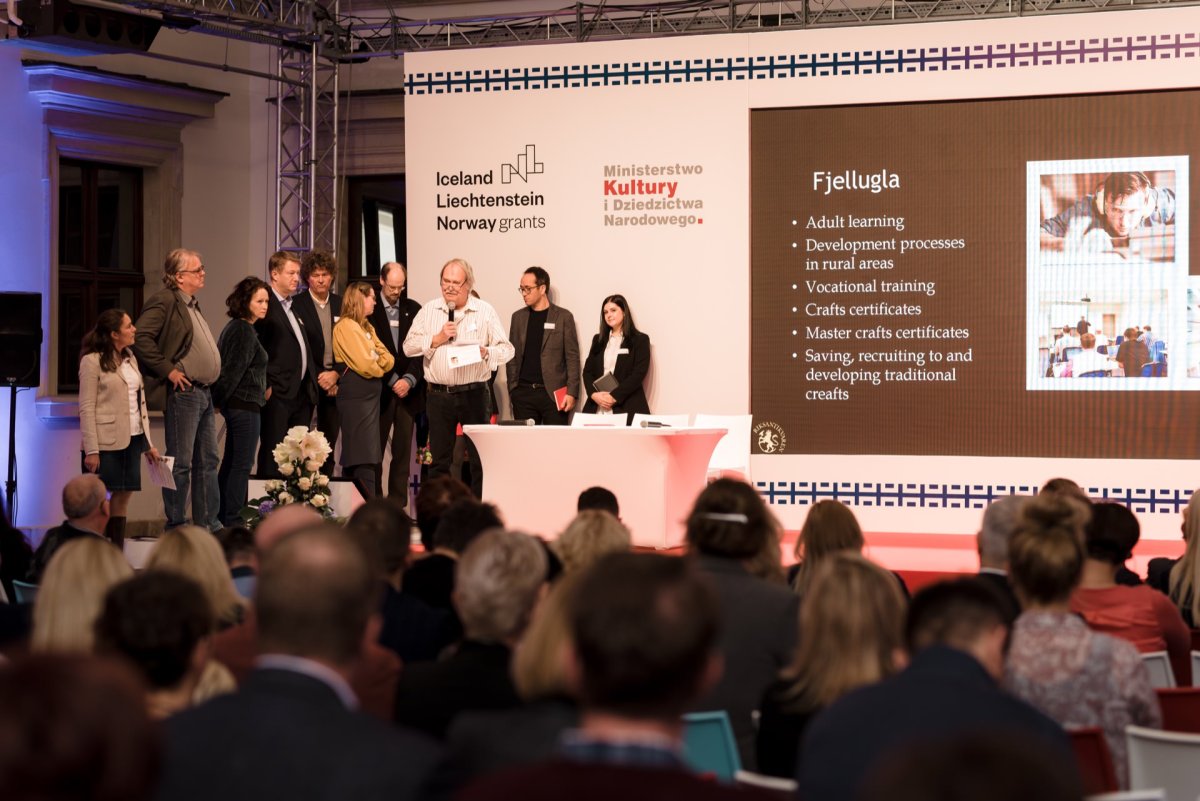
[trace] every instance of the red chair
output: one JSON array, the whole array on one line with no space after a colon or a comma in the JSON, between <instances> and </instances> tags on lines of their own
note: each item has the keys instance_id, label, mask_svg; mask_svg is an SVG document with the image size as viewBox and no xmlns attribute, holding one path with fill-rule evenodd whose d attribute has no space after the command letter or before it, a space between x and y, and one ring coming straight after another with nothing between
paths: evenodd
<instances>
[{"instance_id":1,"label":"red chair","mask_svg":"<svg viewBox=\"0 0 1200 801\"><path fill-rule=\"evenodd\" d=\"M1200 629L1194 628L1190 630L1191 640L1191 650L1196 651L1200 651Z\"/></svg>"},{"instance_id":2,"label":"red chair","mask_svg":"<svg viewBox=\"0 0 1200 801\"><path fill-rule=\"evenodd\" d=\"M1162 710L1164 731L1200 733L1200 688L1185 687L1183 688L1165 688L1155 689Z\"/></svg>"},{"instance_id":3,"label":"red chair","mask_svg":"<svg viewBox=\"0 0 1200 801\"><path fill-rule=\"evenodd\" d=\"M1099 726L1068 729L1083 784L1084 795L1089 796L1104 793L1115 792L1119 789L1114 765L1103 730Z\"/></svg>"}]
</instances>

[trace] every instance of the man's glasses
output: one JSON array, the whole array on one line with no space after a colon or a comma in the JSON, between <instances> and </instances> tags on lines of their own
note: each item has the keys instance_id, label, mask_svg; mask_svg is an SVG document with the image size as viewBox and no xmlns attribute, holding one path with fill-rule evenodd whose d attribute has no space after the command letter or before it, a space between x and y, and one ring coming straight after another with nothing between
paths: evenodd
<instances>
[{"instance_id":1,"label":"man's glasses","mask_svg":"<svg viewBox=\"0 0 1200 801\"><path fill-rule=\"evenodd\" d=\"M541 284L536 284L533 286L519 286L518 289L519 293L524 296L529 294L540 286L544 286Z\"/></svg>"},{"instance_id":2,"label":"man's glasses","mask_svg":"<svg viewBox=\"0 0 1200 801\"><path fill-rule=\"evenodd\" d=\"M441 279L441 283L442 287L449 288L462 289L465 285L466 281L452 281L445 279Z\"/></svg>"},{"instance_id":3,"label":"man's glasses","mask_svg":"<svg viewBox=\"0 0 1200 801\"><path fill-rule=\"evenodd\" d=\"M195 274L204 273L206 268L202 263L200 266L195 269L189 270L179 270L177 274Z\"/></svg>"}]
</instances>

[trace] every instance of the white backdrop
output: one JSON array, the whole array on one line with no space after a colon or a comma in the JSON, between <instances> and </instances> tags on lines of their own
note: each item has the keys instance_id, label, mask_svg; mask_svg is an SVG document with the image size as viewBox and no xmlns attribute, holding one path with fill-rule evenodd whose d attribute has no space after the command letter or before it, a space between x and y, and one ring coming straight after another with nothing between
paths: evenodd
<instances>
[{"instance_id":1,"label":"white backdrop","mask_svg":"<svg viewBox=\"0 0 1200 801\"><path fill-rule=\"evenodd\" d=\"M406 132L410 293L423 302L437 294L437 269L450 257L464 257L475 266L478 290L506 319L521 303L516 287L523 268L537 264L551 272L555 301L575 312L584 353L599 324L599 305L605 294L623 293L654 347L648 394L653 412L746 413L750 404L749 109L1195 87L1200 44L1200 8L962 22L406 54ZM1030 492L1052 475L1073 476L1092 493L1131 503L1149 538L1178 539L1178 512L1195 485L1190 463L996 458L798 455L755 456L752 477L788 527L799 527L809 501L832 496L853 504L865 528L879 532L973 533L989 498L1013 491ZM671 167L697 165L701 172L616 178L676 182L675 196L703 207L647 212L654 215L695 214L692 225L606 226L604 201L630 198L605 194L605 166ZM509 208L439 208L447 196L535 194L545 198L541 205ZM544 228L501 231L439 230L438 220L493 219L543 217ZM492 174L490 186L438 186L437 175ZM519 172L503 184L506 163Z\"/></svg>"}]
</instances>

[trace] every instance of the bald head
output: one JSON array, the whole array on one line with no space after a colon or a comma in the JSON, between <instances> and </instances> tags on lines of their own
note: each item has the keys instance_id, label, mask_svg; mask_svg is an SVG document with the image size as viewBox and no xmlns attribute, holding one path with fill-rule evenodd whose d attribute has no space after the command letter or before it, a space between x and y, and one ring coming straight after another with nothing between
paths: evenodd
<instances>
[{"instance_id":1,"label":"bald head","mask_svg":"<svg viewBox=\"0 0 1200 801\"><path fill-rule=\"evenodd\" d=\"M85 474L70 480L64 487L62 495L62 504L64 513L68 520L77 521L91 518L101 513L101 507L106 499L107 489L99 477L93 474ZM107 519L107 513L102 514Z\"/></svg>"},{"instance_id":2,"label":"bald head","mask_svg":"<svg viewBox=\"0 0 1200 801\"><path fill-rule=\"evenodd\" d=\"M314 526L322 522L322 517L315 509L307 504L296 503L275 508L255 529L255 546L258 554L264 554L283 538L297 531Z\"/></svg>"},{"instance_id":3,"label":"bald head","mask_svg":"<svg viewBox=\"0 0 1200 801\"><path fill-rule=\"evenodd\" d=\"M981 566L997 569L1007 569L1009 541L1016 527L1022 511L1031 496L1011 495L994 500L984 512L981 528L977 536Z\"/></svg>"}]
</instances>

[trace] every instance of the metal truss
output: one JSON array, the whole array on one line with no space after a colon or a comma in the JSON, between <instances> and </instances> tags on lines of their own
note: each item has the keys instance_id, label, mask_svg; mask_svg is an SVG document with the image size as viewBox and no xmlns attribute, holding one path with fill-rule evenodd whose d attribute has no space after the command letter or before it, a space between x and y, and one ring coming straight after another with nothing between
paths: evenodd
<instances>
[{"instance_id":1,"label":"metal truss","mask_svg":"<svg viewBox=\"0 0 1200 801\"><path fill-rule=\"evenodd\" d=\"M276 48L275 64L278 92L276 99L276 249L297 252L321 248L336 254L338 245L338 136L338 60L325 57L324 42L327 28L337 18L337 0L329 0L327 5L293 3L281 7L280 20L284 25L308 28L309 43L305 48L285 43Z\"/></svg>"}]
</instances>

